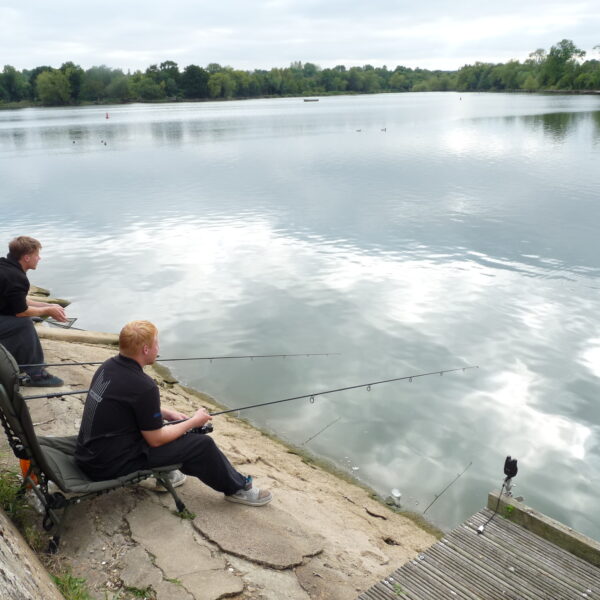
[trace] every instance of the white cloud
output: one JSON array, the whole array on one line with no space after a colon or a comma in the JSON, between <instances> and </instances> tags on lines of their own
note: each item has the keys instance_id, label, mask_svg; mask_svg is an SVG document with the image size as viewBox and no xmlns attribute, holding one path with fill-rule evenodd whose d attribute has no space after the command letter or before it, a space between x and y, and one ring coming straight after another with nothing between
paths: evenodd
<instances>
[{"instance_id":1,"label":"white cloud","mask_svg":"<svg viewBox=\"0 0 600 600\"><path fill-rule=\"evenodd\" d=\"M523 60L532 51L540 47L546 48L566 37L589 52L598 41L600 14L591 2L567 3L551 1L488 3L462 2L450 6L437 0L429 0L418 5L396 0L375 0L369 3L358 3L347 0L274 0L250 2L224 0L218 4L175 0L167 4L150 1L146 3L90 0L86 3L33 1L21 4L0 1L0 52L3 62L21 69L51 63L55 66L71 59L85 67L100 64L126 69L144 69L150 64L174 58L184 66L191 63L203 65L213 62L249 69L285 66L294 60L311 61L323 66L367 64L453 69L474 61L503 62L512 58Z\"/></svg>"}]
</instances>

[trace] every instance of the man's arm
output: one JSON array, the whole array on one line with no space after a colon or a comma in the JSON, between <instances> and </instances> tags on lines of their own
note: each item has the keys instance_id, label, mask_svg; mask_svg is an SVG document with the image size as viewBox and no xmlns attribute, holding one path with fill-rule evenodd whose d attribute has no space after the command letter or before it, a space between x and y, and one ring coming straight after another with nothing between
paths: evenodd
<instances>
[{"instance_id":1,"label":"man's arm","mask_svg":"<svg viewBox=\"0 0 600 600\"><path fill-rule=\"evenodd\" d=\"M204 407L200 407L192 417L185 421L171 425L165 426L159 429L153 430L141 430L142 435L150 447L160 447L181 437L188 431L193 428L202 426L212 419Z\"/></svg>"},{"instance_id":2,"label":"man's arm","mask_svg":"<svg viewBox=\"0 0 600 600\"><path fill-rule=\"evenodd\" d=\"M184 420L188 419L188 416L175 410L167 408L161 407L161 414L163 418L168 421L173 421Z\"/></svg>"},{"instance_id":3,"label":"man's arm","mask_svg":"<svg viewBox=\"0 0 600 600\"><path fill-rule=\"evenodd\" d=\"M27 301L28 309L15 315L17 317L36 317L49 316L61 322L66 322L66 314L64 308L57 304L52 304L28 300Z\"/></svg>"},{"instance_id":4,"label":"man's arm","mask_svg":"<svg viewBox=\"0 0 600 600\"><path fill-rule=\"evenodd\" d=\"M28 297L27 296L26 301L28 306L31 307L47 307L54 306L57 304L55 303L50 303L38 301L33 300Z\"/></svg>"}]
</instances>

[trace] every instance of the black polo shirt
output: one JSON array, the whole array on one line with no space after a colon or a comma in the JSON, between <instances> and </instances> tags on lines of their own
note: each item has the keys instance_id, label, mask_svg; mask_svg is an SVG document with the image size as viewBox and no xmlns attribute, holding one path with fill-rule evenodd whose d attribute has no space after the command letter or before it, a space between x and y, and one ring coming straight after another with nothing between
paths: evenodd
<instances>
[{"instance_id":1,"label":"black polo shirt","mask_svg":"<svg viewBox=\"0 0 600 600\"><path fill-rule=\"evenodd\" d=\"M19 262L9 253L6 258L0 258L0 315L9 316L13 316L26 311L28 307L26 298L30 288L30 284L25 272Z\"/></svg>"},{"instance_id":2,"label":"black polo shirt","mask_svg":"<svg viewBox=\"0 0 600 600\"><path fill-rule=\"evenodd\" d=\"M75 453L76 462L89 477L96 480L108 479L127 474L146 467L149 447L141 434L141 430L147 431L161 428L163 424L160 408L160 396L158 386L151 377L144 373L142 367L135 361L120 354L103 363L94 375L86 400Z\"/></svg>"}]
</instances>

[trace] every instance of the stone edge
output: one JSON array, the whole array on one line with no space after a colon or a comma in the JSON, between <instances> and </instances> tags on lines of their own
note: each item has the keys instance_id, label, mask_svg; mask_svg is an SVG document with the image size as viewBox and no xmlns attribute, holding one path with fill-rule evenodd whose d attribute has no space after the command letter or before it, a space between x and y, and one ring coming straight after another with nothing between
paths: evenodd
<instances>
[{"instance_id":1,"label":"stone edge","mask_svg":"<svg viewBox=\"0 0 600 600\"><path fill-rule=\"evenodd\" d=\"M504 495L500 496L500 492L494 490L488 494L487 507L492 510L498 509L500 515L534 533L595 566L600 568L600 543L537 511L512 497Z\"/></svg>"}]
</instances>

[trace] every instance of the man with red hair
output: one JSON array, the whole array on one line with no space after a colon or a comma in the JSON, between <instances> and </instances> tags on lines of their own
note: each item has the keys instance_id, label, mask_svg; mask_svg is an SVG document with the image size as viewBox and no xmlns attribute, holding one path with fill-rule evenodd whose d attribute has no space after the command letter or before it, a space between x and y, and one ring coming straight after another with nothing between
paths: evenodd
<instances>
[{"instance_id":1,"label":"man with red hair","mask_svg":"<svg viewBox=\"0 0 600 600\"><path fill-rule=\"evenodd\" d=\"M34 301L27 298L30 286L26 273L30 270L35 270L40 260L41 243L32 237L20 236L9 242L9 252L6 258L0 258L0 342L13 356L18 364L40 364L44 362L43 351L31 317L49 316L60 322L66 322L65 309L56 304ZM27 377L21 381L21 385L39 387L58 387L64 383L61 379L50 374L42 367L24 368Z\"/></svg>"},{"instance_id":2,"label":"man with red hair","mask_svg":"<svg viewBox=\"0 0 600 600\"><path fill-rule=\"evenodd\" d=\"M134 321L125 325L119 334L119 354L103 363L94 375L84 408L75 457L80 468L93 480L112 479L138 470L180 463L182 473L197 477L212 488L225 494L225 500L256 506L267 504L272 498L270 492L253 487L251 478L243 475L234 468L209 435L189 431L203 426L212 418L202 406L189 419L183 414L161 406L158 386L153 379L143 372L143 368L155 362L159 349L157 328L150 321ZM163 420L179 422L164 426Z\"/></svg>"}]
</instances>

